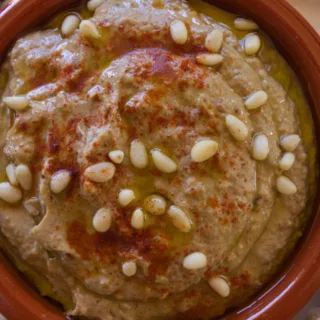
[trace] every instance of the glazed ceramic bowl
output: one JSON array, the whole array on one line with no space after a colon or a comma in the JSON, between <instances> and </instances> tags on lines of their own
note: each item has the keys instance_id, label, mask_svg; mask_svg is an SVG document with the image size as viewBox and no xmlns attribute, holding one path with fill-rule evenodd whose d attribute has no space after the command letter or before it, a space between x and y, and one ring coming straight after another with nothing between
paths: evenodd
<instances>
[{"instance_id":1,"label":"glazed ceramic bowl","mask_svg":"<svg viewBox=\"0 0 320 320\"><path fill-rule=\"evenodd\" d=\"M304 88L311 107L316 130L315 138L319 146L320 130L320 38L304 18L297 12L284 0L210 0L213 4L221 6L230 11L245 15L256 20L264 31L271 36L278 48L296 72ZM320 197L317 196L312 218L304 236L295 252L276 279L248 305L224 316L224 319L244 320L249 319L291 319L308 301L320 286ZM0 312L10 320L33 319L61 320L65 318L62 310L39 295L9 263L4 256L0 255ZM21 0L13 3L0 12L0 57L4 58L7 51L11 44L24 32L43 21L58 10L69 7L72 3L79 3L79 0Z\"/></svg>"}]
</instances>

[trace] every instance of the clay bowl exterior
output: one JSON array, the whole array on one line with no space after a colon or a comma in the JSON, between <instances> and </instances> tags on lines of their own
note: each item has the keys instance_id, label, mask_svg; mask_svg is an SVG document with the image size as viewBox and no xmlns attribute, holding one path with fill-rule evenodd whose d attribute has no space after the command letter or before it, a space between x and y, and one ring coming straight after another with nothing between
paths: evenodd
<instances>
[{"instance_id":1,"label":"clay bowl exterior","mask_svg":"<svg viewBox=\"0 0 320 320\"><path fill-rule=\"evenodd\" d=\"M284 0L211 0L210 2L231 11L248 16L259 22L262 29L271 36L280 51L294 69L300 79L311 107L316 131L315 138L319 148L320 128L320 37L304 18ZM314 207L313 216L304 236L295 252L276 279L246 306L222 317L224 319L242 320L251 319L291 319L308 301L320 287L320 197L317 195ZM0 252L0 312L10 320L33 319L63 320L65 317L61 309L39 295L14 268ZM20 0L0 12L0 59L4 58L8 49L20 35L57 11L79 2L79 0Z\"/></svg>"}]
</instances>

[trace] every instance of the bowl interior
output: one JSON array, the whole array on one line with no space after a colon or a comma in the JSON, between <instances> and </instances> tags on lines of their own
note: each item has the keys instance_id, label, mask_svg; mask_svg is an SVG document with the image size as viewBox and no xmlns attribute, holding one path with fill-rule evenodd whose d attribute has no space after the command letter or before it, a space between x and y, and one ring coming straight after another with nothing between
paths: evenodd
<instances>
[{"instance_id":1,"label":"bowl interior","mask_svg":"<svg viewBox=\"0 0 320 320\"><path fill-rule=\"evenodd\" d=\"M297 12L284 0L207 0L212 4L221 6L225 9L250 17L259 23L261 27L272 39L293 68L301 81L310 104L315 125L317 144L319 148L320 125L320 39L318 35L302 16ZM320 286L320 197L317 196L312 220L306 231L304 238L300 241L298 248L276 279L248 305L225 316L224 319L254 319L259 318L263 315L263 319L290 319L311 297ZM30 319L42 319L46 318L52 320L65 319L61 310L39 295L23 278L6 259L3 255L0 254L0 271L2 278L0 285L0 311L11 320ZM2 60L11 44L26 30L38 24L57 11L80 2L76 0L40 0L30 0L26 1L19 1L0 12L0 56Z\"/></svg>"}]
</instances>

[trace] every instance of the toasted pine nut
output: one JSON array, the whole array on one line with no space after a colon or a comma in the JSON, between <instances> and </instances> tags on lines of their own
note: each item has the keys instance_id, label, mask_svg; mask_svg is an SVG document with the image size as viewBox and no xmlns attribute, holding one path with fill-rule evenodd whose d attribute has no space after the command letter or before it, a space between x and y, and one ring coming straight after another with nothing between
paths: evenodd
<instances>
[{"instance_id":1,"label":"toasted pine nut","mask_svg":"<svg viewBox=\"0 0 320 320\"><path fill-rule=\"evenodd\" d=\"M110 210L106 208L100 208L95 214L93 218L93 225L94 229L98 232L104 232L108 231L111 226L113 216Z\"/></svg>"},{"instance_id":2,"label":"toasted pine nut","mask_svg":"<svg viewBox=\"0 0 320 320\"><path fill-rule=\"evenodd\" d=\"M118 199L119 204L123 207L125 207L131 203L135 198L135 195L133 190L129 189L124 189L119 192Z\"/></svg>"},{"instance_id":3,"label":"toasted pine nut","mask_svg":"<svg viewBox=\"0 0 320 320\"><path fill-rule=\"evenodd\" d=\"M132 261L128 262L123 263L122 268L122 270L125 275L129 277L134 276L136 274L137 268L136 263Z\"/></svg>"},{"instance_id":4,"label":"toasted pine nut","mask_svg":"<svg viewBox=\"0 0 320 320\"><path fill-rule=\"evenodd\" d=\"M281 176L277 178L277 190L281 193L285 195L292 195L296 193L297 192L297 188L295 184L288 178L284 176Z\"/></svg>"},{"instance_id":5,"label":"toasted pine nut","mask_svg":"<svg viewBox=\"0 0 320 320\"><path fill-rule=\"evenodd\" d=\"M88 38L97 39L101 37L101 36L98 29L92 21L88 20L83 20L80 24L79 31L80 29L80 33L83 37Z\"/></svg>"},{"instance_id":6,"label":"toasted pine nut","mask_svg":"<svg viewBox=\"0 0 320 320\"><path fill-rule=\"evenodd\" d=\"M146 210L148 212L154 215L161 215L165 213L166 209L167 203L164 197L157 195L150 195L152 196L148 196L144 201L144 207Z\"/></svg>"},{"instance_id":7,"label":"toasted pine nut","mask_svg":"<svg viewBox=\"0 0 320 320\"><path fill-rule=\"evenodd\" d=\"M16 169L15 165L11 163L12 164L8 164L6 168L6 174L11 185L17 186L19 183L17 179L15 171Z\"/></svg>"},{"instance_id":8,"label":"toasted pine nut","mask_svg":"<svg viewBox=\"0 0 320 320\"><path fill-rule=\"evenodd\" d=\"M180 20L175 20L171 22L170 26L170 30L171 36L174 42L180 45L182 45L186 43L188 38L188 31L186 26L184 22Z\"/></svg>"},{"instance_id":9,"label":"toasted pine nut","mask_svg":"<svg viewBox=\"0 0 320 320\"><path fill-rule=\"evenodd\" d=\"M90 0L89 2L88 0L87 7L89 11L94 11L102 4L104 0Z\"/></svg>"},{"instance_id":10,"label":"toasted pine nut","mask_svg":"<svg viewBox=\"0 0 320 320\"><path fill-rule=\"evenodd\" d=\"M20 95L19 96L15 96L7 97L3 98L3 102L10 108L16 111L22 111L28 107L29 106L29 102L26 96Z\"/></svg>"},{"instance_id":11,"label":"toasted pine nut","mask_svg":"<svg viewBox=\"0 0 320 320\"><path fill-rule=\"evenodd\" d=\"M301 141L301 137L300 139L299 135L293 134L291 135L286 135L281 137L280 140L280 144L283 149L290 152L293 152L297 147Z\"/></svg>"},{"instance_id":12,"label":"toasted pine nut","mask_svg":"<svg viewBox=\"0 0 320 320\"><path fill-rule=\"evenodd\" d=\"M269 144L267 136L263 134L259 134L257 135L256 135L253 141L253 158L256 160L261 161L266 159L268 155L270 150L269 148Z\"/></svg>"},{"instance_id":13,"label":"toasted pine nut","mask_svg":"<svg viewBox=\"0 0 320 320\"><path fill-rule=\"evenodd\" d=\"M24 190L30 190L32 186L32 174L28 166L23 164L21 164L17 166L15 171L16 177L19 182L21 186Z\"/></svg>"},{"instance_id":14,"label":"toasted pine nut","mask_svg":"<svg viewBox=\"0 0 320 320\"><path fill-rule=\"evenodd\" d=\"M223 33L221 30L217 29L215 30L214 30L207 35L205 42L205 48L209 51L215 53L219 52L223 43Z\"/></svg>"},{"instance_id":15,"label":"toasted pine nut","mask_svg":"<svg viewBox=\"0 0 320 320\"><path fill-rule=\"evenodd\" d=\"M262 106L267 102L268 98L268 96L266 92L261 90L262 91L258 91L250 95L245 101L245 103L244 103L247 109L250 110L256 109Z\"/></svg>"},{"instance_id":16,"label":"toasted pine nut","mask_svg":"<svg viewBox=\"0 0 320 320\"><path fill-rule=\"evenodd\" d=\"M152 158L155 165L159 170L165 173L172 173L176 171L177 169L177 164L170 158L159 150L155 149L154 148L151 152Z\"/></svg>"},{"instance_id":17,"label":"toasted pine nut","mask_svg":"<svg viewBox=\"0 0 320 320\"><path fill-rule=\"evenodd\" d=\"M259 36L255 34L251 34L247 36L246 36L244 40L244 49L246 54L250 56L253 55L257 54L260 51L261 47L261 40Z\"/></svg>"},{"instance_id":18,"label":"toasted pine nut","mask_svg":"<svg viewBox=\"0 0 320 320\"><path fill-rule=\"evenodd\" d=\"M251 20L246 19L242 18L238 18L234 21L234 25L235 29L242 31L251 31L259 29L259 27L256 23Z\"/></svg>"},{"instance_id":19,"label":"toasted pine nut","mask_svg":"<svg viewBox=\"0 0 320 320\"><path fill-rule=\"evenodd\" d=\"M203 268L207 266L207 257L203 253L197 252L195 252L185 257L183 261L183 267L186 269L191 270L195 270Z\"/></svg>"},{"instance_id":20,"label":"toasted pine nut","mask_svg":"<svg viewBox=\"0 0 320 320\"><path fill-rule=\"evenodd\" d=\"M189 232L191 229L191 222L189 218L186 213L179 208L179 207L173 205L169 207L168 212L168 217L169 215L171 221L176 228L183 232Z\"/></svg>"},{"instance_id":21,"label":"toasted pine nut","mask_svg":"<svg viewBox=\"0 0 320 320\"><path fill-rule=\"evenodd\" d=\"M295 155L292 153L289 152L285 153L279 162L279 168L282 170L287 171L285 170L290 170L293 165L295 161Z\"/></svg>"},{"instance_id":22,"label":"toasted pine nut","mask_svg":"<svg viewBox=\"0 0 320 320\"><path fill-rule=\"evenodd\" d=\"M61 31L64 36L69 36L74 33L77 28L79 27L81 21L79 17L75 15L68 15L64 20L61 27Z\"/></svg>"},{"instance_id":23,"label":"toasted pine nut","mask_svg":"<svg viewBox=\"0 0 320 320\"><path fill-rule=\"evenodd\" d=\"M198 162L203 162L209 159L215 155L218 150L218 144L216 141L209 139L205 139L197 142L196 142L191 151L191 157L193 161Z\"/></svg>"},{"instance_id":24,"label":"toasted pine nut","mask_svg":"<svg viewBox=\"0 0 320 320\"><path fill-rule=\"evenodd\" d=\"M245 140L247 138L248 134L248 129L245 123L236 117L232 115L228 115L226 118L226 124L228 128L230 133L236 140L241 141Z\"/></svg>"},{"instance_id":25,"label":"toasted pine nut","mask_svg":"<svg viewBox=\"0 0 320 320\"><path fill-rule=\"evenodd\" d=\"M220 296L224 297L228 297L230 294L230 287L227 281L223 278L219 276L214 276L209 280L209 284L211 288L217 292Z\"/></svg>"},{"instance_id":26,"label":"toasted pine nut","mask_svg":"<svg viewBox=\"0 0 320 320\"><path fill-rule=\"evenodd\" d=\"M113 178L114 175L116 170L115 165L109 162L102 162L91 166L86 169L84 173L84 176L88 179L94 182L100 183L105 182Z\"/></svg>"},{"instance_id":27,"label":"toasted pine nut","mask_svg":"<svg viewBox=\"0 0 320 320\"><path fill-rule=\"evenodd\" d=\"M209 67L214 66L220 64L223 60L223 56L219 54L198 54L196 57L196 62L198 63Z\"/></svg>"},{"instance_id":28,"label":"toasted pine nut","mask_svg":"<svg viewBox=\"0 0 320 320\"><path fill-rule=\"evenodd\" d=\"M70 172L66 170L61 170L57 172L51 177L50 186L50 188L52 192L57 194L62 192L62 191L66 189L69 184L71 180L72 176Z\"/></svg>"},{"instance_id":29,"label":"toasted pine nut","mask_svg":"<svg viewBox=\"0 0 320 320\"><path fill-rule=\"evenodd\" d=\"M124 152L120 150L116 150L109 152L108 157L109 155L109 157L114 163L118 164L122 163L122 162L124 158Z\"/></svg>"},{"instance_id":30,"label":"toasted pine nut","mask_svg":"<svg viewBox=\"0 0 320 320\"><path fill-rule=\"evenodd\" d=\"M142 210L143 209L137 208L133 213L131 219L131 226L134 228L139 230L143 228L144 226L144 214Z\"/></svg>"},{"instance_id":31,"label":"toasted pine nut","mask_svg":"<svg viewBox=\"0 0 320 320\"><path fill-rule=\"evenodd\" d=\"M22 193L20 189L11 185L7 182L3 182L1 183L0 184L0 198L6 202L11 204L19 202L22 198Z\"/></svg>"},{"instance_id":32,"label":"toasted pine nut","mask_svg":"<svg viewBox=\"0 0 320 320\"><path fill-rule=\"evenodd\" d=\"M130 152L130 158L131 162L136 168L141 169L146 168L148 164L148 156L145 145L139 140L135 140L131 143Z\"/></svg>"}]
</instances>

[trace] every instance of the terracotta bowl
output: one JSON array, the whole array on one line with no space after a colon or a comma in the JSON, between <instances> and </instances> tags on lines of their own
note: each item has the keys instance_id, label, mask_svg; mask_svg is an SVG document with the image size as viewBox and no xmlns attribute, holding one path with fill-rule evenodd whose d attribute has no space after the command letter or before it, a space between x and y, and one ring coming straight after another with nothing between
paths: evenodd
<instances>
[{"instance_id":1,"label":"terracotta bowl","mask_svg":"<svg viewBox=\"0 0 320 320\"><path fill-rule=\"evenodd\" d=\"M311 107L316 129L316 138L319 146L320 128L320 38L307 21L284 0L211 0L212 4L220 5L228 10L249 16L258 21L263 30L272 37L278 48L295 70L303 85ZM280 275L258 296L250 304L223 317L225 319L243 320L248 319L291 319L309 300L320 287L320 197L316 197L316 201L312 220L306 231L305 235L294 254ZM47 300L41 297L7 261L4 256L0 254L0 312L10 320L33 319L64 320L63 311ZM45 18L59 10L67 7L74 3L79 3L79 0L22 0L14 3L0 12L0 57L3 59L9 47L20 35L31 27L41 23Z\"/></svg>"}]
</instances>

